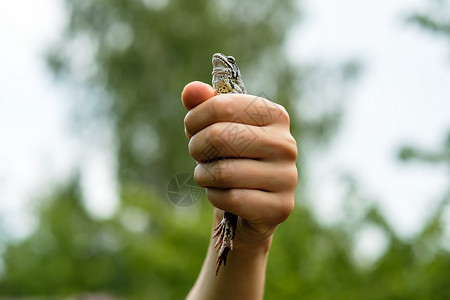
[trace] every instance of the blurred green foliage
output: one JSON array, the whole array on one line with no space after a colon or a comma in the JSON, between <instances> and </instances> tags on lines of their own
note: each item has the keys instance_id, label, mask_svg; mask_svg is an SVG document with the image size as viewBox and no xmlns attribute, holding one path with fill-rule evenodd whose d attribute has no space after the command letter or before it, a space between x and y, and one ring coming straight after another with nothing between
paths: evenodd
<instances>
[{"instance_id":1,"label":"blurred green foliage","mask_svg":"<svg viewBox=\"0 0 450 300\"><path fill-rule=\"evenodd\" d=\"M418 25L421 27L448 38L450 35L450 2L447 0L427 0L427 7L423 11L417 12L411 15L408 19L409 21Z\"/></svg>"},{"instance_id":2,"label":"blurred green foliage","mask_svg":"<svg viewBox=\"0 0 450 300\"><path fill-rule=\"evenodd\" d=\"M97 109L91 119L99 119L102 114L111 121L118 146L119 174L120 181L136 181L156 187L165 187L168 179L178 173L192 170L195 164L188 158L183 127L183 121L186 111L181 104L180 96L183 86L194 79L211 83L212 53L221 52L234 55L245 72L245 81L257 91L262 91L265 86L271 87L270 95L276 99L281 99L287 105L292 102L298 92L293 84L296 76L295 69L291 68L281 51L287 30L298 14L292 1L275 2L271 1L210 1L204 0L182 1L122 0L100 1L74 1L66 0L66 4L70 19L65 35L49 56L49 64L59 77L67 76L97 92L94 97L80 100L78 110L82 110L95 104ZM256 72L259 76L249 76Z\"/></svg>"},{"instance_id":3,"label":"blurred green foliage","mask_svg":"<svg viewBox=\"0 0 450 300\"><path fill-rule=\"evenodd\" d=\"M181 88L191 80L210 81L211 55L215 52L231 54L237 58L249 91L255 94L262 92L288 108L292 121L292 131L301 144L320 144L331 137L339 122L340 111L337 105L312 119L300 113L298 107L309 107L304 91L319 83L324 84L324 72L296 66L289 62L283 52L284 42L291 25L300 15L294 1L263 1L149 0L99 0L85 1L65 0L69 17L66 30L59 44L52 48L48 61L55 75L85 91L76 106L77 126L91 128L85 124L106 121L102 126L111 126L117 151L120 189L120 205L115 214L106 220L98 220L85 210L78 176L70 182L57 187L51 196L40 201L36 213L40 221L34 233L24 240L10 242L3 250L4 272L0 280L0 297L39 297L43 299L61 299L71 295L104 292L128 299L182 299L188 292L199 272L210 237L211 208L205 198L188 208L176 207L164 198L169 178L180 173L191 172L194 164L189 156L183 130L184 109L180 101ZM346 220L332 226L320 225L306 204L308 195L298 191L298 205L289 220L281 225L275 235L267 272L266 299L450 299L450 256L444 238L444 214L450 200L450 191L443 196L441 203L421 233L407 241L400 239L373 204L359 193L356 181L348 179ZM358 260L354 253L356 236L366 227L378 230L386 240L386 247L377 259L370 261ZM400 158L444 163L450 167L448 157L450 145L447 140L442 151L433 152L407 147L400 152ZM354 77L359 67L352 63L344 66L333 79L338 87L348 78ZM301 152L300 164L306 160L309 147ZM363 204L353 207L354 200ZM308 174L301 173L302 181Z\"/></svg>"},{"instance_id":4,"label":"blurred green foliage","mask_svg":"<svg viewBox=\"0 0 450 300\"><path fill-rule=\"evenodd\" d=\"M129 185L123 188L121 198L121 207L113 217L107 220L96 220L89 216L83 206L78 180L74 180L70 185L58 190L40 206L39 211L41 222L32 236L24 241L9 246L3 256L7 266L6 276L0 284L0 295L15 296L38 296L50 299L61 299L69 295L75 295L87 292L110 292L131 299L180 299L185 296L195 279L206 249L204 246L210 232L203 230L210 226L212 220L207 209L186 208L177 212L173 207L160 199L149 189L139 185Z\"/></svg>"}]
</instances>

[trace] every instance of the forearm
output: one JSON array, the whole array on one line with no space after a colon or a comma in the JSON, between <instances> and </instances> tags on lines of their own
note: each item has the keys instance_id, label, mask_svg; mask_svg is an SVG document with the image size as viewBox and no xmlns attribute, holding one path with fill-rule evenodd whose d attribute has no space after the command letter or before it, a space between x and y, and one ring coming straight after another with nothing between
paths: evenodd
<instances>
[{"instance_id":1,"label":"forearm","mask_svg":"<svg viewBox=\"0 0 450 300\"><path fill-rule=\"evenodd\" d=\"M205 260L198 278L187 298L188 300L215 299L263 299L266 265L271 241L271 237L268 240L258 246L250 247L243 247L236 245L230 253L228 257L226 266L221 268L216 278L215 274L217 254L213 246L215 241L211 240Z\"/></svg>"}]
</instances>

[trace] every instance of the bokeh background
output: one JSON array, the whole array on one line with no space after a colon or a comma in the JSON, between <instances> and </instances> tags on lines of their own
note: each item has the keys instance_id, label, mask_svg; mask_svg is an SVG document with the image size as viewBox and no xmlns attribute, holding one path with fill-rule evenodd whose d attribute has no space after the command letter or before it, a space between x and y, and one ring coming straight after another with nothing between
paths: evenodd
<instances>
[{"instance_id":1,"label":"bokeh background","mask_svg":"<svg viewBox=\"0 0 450 300\"><path fill-rule=\"evenodd\" d=\"M450 299L450 185L450 2L445 0L343 1L306 0L270 1L95 0L87 1L63 0L17 1L4 2L0 13L0 299L73 299L87 294L108 295L125 299L182 299L193 284L201 266L210 237L211 207L203 195L185 208L168 201L169 181L178 175L192 174L195 164L189 156L183 129L184 110L179 97L184 85L192 80L211 81L211 55L217 51L236 56L249 93L264 96L285 106L291 115L291 131L299 143L299 182L294 213L276 232L267 270L266 299Z\"/></svg>"}]
</instances>

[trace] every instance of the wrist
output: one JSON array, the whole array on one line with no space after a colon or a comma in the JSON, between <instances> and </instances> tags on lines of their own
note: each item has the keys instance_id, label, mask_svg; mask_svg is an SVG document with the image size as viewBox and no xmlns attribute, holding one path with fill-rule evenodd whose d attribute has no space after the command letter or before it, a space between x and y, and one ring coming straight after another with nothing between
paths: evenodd
<instances>
[{"instance_id":1,"label":"wrist","mask_svg":"<svg viewBox=\"0 0 450 300\"><path fill-rule=\"evenodd\" d=\"M246 253L250 255L254 255L265 254L267 255L270 249L272 241L272 235L270 235L270 236L266 238L261 240L251 241L242 241L242 239L237 239L235 243L235 248L234 246L233 251L236 250L236 252Z\"/></svg>"},{"instance_id":2,"label":"wrist","mask_svg":"<svg viewBox=\"0 0 450 300\"><path fill-rule=\"evenodd\" d=\"M246 252L256 254L263 253L267 253L270 248L273 234L277 226L270 227L262 231L257 230L250 225L249 225L247 221L241 218L239 218L234 238L233 251L238 250L242 252ZM214 210L214 224L213 228L222 221L224 211L216 208Z\"/></svg>"}]
</instances>

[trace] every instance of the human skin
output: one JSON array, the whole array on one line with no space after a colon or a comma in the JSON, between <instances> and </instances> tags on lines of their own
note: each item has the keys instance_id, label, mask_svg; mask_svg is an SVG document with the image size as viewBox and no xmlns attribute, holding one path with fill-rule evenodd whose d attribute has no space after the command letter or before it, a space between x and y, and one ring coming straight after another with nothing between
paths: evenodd
<instances>
[{"instance_id":1,"label":"human skin","mask_svg":"<svg viewBox=\"0 0 450 300\"><path fill-rule=\"evenodd\" d=\"M297 153L297 144L290 132L289 115L283 107L266 99L244 94L217 94L210 85L200 82L190 82L182 91L182 102L188 110L185 119L185 133L189 140L189 153L198 162L194 172L194 177L197 183L206 189L207 198L214 207L214 226L221 222L224 210L239 216L233 248L228 257L226 266L221 268L216 278L215 274L217 253L214 248L214 240L210 243L204 263L196 282L186 299L263 299L266 265L273 234L278 225L287 219L294 207L294 194L298 177L296 165Z\"/></svg>"}]
</instances>

